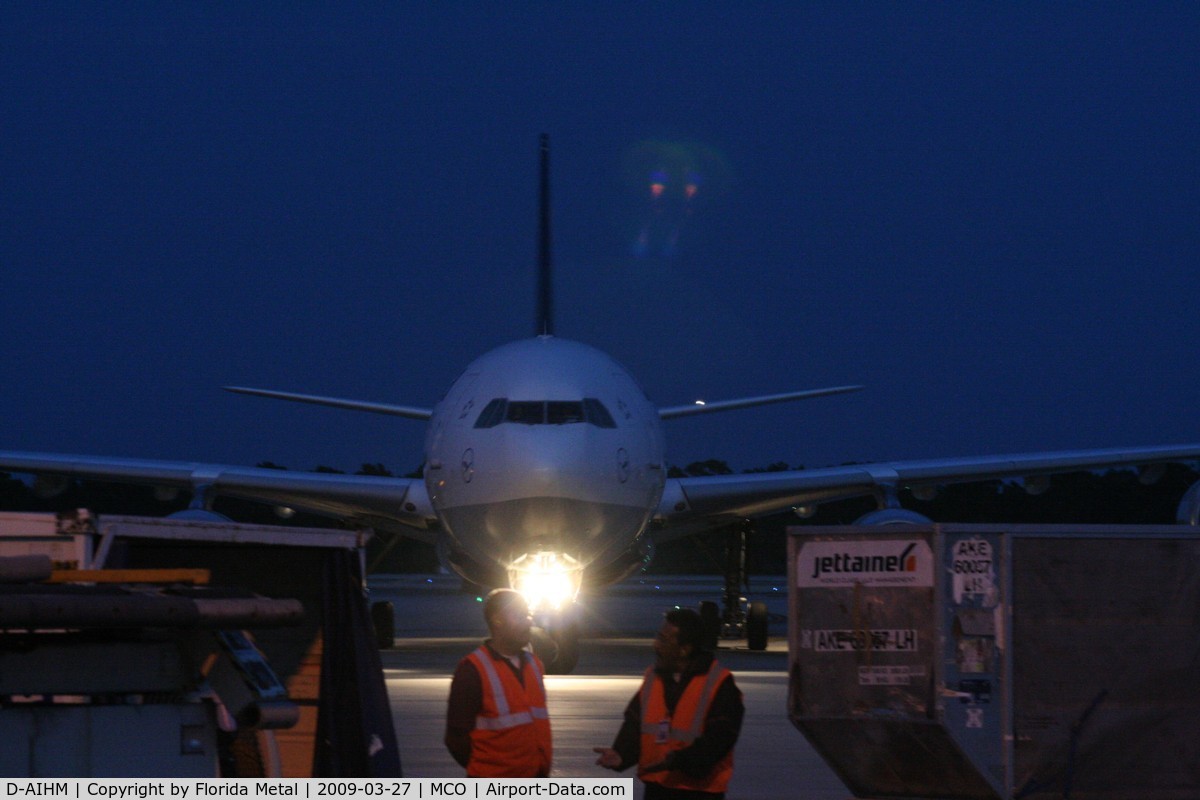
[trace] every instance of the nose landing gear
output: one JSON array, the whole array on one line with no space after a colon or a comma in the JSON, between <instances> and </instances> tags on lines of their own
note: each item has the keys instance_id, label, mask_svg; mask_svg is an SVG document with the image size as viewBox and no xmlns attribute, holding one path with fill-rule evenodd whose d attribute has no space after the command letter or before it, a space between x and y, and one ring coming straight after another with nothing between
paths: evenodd
<instances>
[{"instance_id":1,"label":"nose landing gear","mask_svg":"<svg viewBox=\"0 0 1200 800\"><path fill-rule=\"evenodd\" d=\"M580 653L579 640L580 633L578 623L570 617L567 611L550 618L538 618L531 634L531 640L535 654L541 659L547 674L570 674L578 663Z\"/></svg>"}]
</instances>

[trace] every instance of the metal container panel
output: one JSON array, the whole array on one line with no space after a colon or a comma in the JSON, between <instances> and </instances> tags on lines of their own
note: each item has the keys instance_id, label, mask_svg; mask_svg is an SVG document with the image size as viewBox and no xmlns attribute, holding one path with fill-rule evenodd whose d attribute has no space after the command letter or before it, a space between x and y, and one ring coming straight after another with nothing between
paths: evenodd
<instances>
[{"instance_id":1,"label":"metal container panel","mask_svg":"<svg viewBox=\"0 0 1200 800\"><path fill-rule=\"evenodd\" d=\"M1175 800L1200 797L1200 530L1185 526L1025 526L944 525L892 527L796 527L789 538L790 718L857 796L877 798L1050 798Z\"/></svg>"}]
</instances>

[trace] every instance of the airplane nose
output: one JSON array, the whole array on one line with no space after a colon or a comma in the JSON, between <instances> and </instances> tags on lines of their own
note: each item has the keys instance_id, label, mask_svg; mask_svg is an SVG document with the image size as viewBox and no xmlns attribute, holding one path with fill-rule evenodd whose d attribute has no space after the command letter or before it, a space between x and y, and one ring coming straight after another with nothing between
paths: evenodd
<instances>
[{"instance_id":1,"label":"airplane nose","mask_svg":"<svg viewBox=\"0 0 1200 800\"><path fill-rule=\"evenodd\" d=\"M574 549L577 545L602 534L607 520L603 508L593 503L557 497L533 497L514 500L489 508L485 516L485 528L489 537L499 541L508 541L510 546L531 549L546 549L562 552ZM532 547L537 542L541 547Z\"/></svg>"},{"instance_id":2,"label":"airplane nose","mask_svg":"<svg viewBox=\"0 0 1200 800\"><path fill-rule=\"evenodd\" d=\"M545 430L530 429L508 438L498 456L506 474L521 476L522 488L528 496L564 495L585 496L594 489L603 476L596 454L596 448L588 446L583 435L565 437L560 431L554 436L544 436Z\"/></svg>"},{"instance_id":3,"label":"airplane nose","mask_svg":"<svg viewBox=\"0 0 1200 800\"><path fill-rule=\"evenodd\" d=\"M651 480L659 474L637 469L637 442L583 425L511 425L498 426L463 443L459 453L470 447L469 458L458 459L469 466L469 472L449 473L433 499L439 515L458 549L475 561L507 568L522 556L543 551L568 555L586 566L595 561L606 563L626 552L645 526L657 503L661 487Z\"/></svg>"},{"instance_id":4,"label":"airplane nose","mask_svg":"<svg viewBox=\"0 0 1200 800\"><path fill-rule=\"evenodd\" d=\"M560 497L520 497L502 501L445 508L441 511L447 529L462 550L479 563L495 564L506 569L517 559L526 554L546 551L571 555L586 566L597 560L603 563L626 551L646 524L651 510L645 506L608 503Z\"/></svg>"}]
</instances>

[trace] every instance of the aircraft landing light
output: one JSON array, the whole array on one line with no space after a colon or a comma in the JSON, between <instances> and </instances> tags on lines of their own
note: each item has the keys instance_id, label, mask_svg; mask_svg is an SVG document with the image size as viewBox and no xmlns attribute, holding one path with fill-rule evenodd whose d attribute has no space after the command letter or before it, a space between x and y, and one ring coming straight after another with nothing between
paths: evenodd
<instances>
[{"instance_id":1,"label":"aircraft landing light","mask_svg":"<svg viewBox=\"0 0 1200 800\"><path fill-rule=\"evenodd\" d=\"M545 551L530 554L526 554L514 561L508 570L510 585L524 595L532 613L558 611L571 604L578 595L582 584L582 566L578 560L564 554Z\"/></svg>"}]
</instances>

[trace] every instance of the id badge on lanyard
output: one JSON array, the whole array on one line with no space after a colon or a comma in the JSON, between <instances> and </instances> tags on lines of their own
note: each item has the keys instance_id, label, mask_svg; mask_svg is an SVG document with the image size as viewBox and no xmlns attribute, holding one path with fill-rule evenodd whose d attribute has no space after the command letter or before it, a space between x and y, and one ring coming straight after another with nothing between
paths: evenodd
<instances>
[{"instance_id":1,"label":"id badge on lanyard","mask_svg":"<svg viewBox=\"0 0 1200 800\"><path fill-rule=\"evenodd\" d=\"M670 729L670 718L666 718L661 720L658 724L655 738L655 742L659 744L664 744L668 742Z\"/></svg>"}]
</instances>

